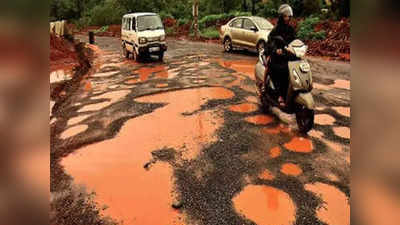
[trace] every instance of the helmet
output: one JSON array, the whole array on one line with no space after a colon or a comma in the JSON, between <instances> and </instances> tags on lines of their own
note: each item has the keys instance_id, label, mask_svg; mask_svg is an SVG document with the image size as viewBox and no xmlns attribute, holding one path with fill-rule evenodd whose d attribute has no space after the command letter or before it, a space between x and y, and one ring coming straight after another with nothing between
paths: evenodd
<instances>
[{"instance_id":1,"label":"helmet","mask_svg":"<svg viewBox=\"0 0 400 225\"><path fill-rule=\"evenodd\" d=\"M278 10L279 15L293 16L293 11L290 5L286 4L284 4L280 6Z\"/></svg>"}]
</instances>

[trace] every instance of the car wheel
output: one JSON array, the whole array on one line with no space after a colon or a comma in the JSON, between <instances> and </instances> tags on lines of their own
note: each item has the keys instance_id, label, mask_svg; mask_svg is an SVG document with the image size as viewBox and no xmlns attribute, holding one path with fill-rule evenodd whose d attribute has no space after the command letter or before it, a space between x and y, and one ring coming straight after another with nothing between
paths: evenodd
<instances>
[{"instance_id":1,"label":"car wheel","mask_svg":"<svg viewBox=\"0 0 400 225\"><path fill-rule=\"evenodd\" d=\"M229 38L225 38L224 43L224 48L225 52L231 52L232 50L232 42L230 38L228 37Z\"/></svg>"},{"instance_id":2,"label":"car wheel","mask_svg":"<svg viewBox=\"0 0 400 225\"><path fill-rule=\"evenodd\" d=\"M260 41L257 45L257 52L260 53L260 52L265 50L265 42L264 41Z\"/></svg>"}]
</instances>

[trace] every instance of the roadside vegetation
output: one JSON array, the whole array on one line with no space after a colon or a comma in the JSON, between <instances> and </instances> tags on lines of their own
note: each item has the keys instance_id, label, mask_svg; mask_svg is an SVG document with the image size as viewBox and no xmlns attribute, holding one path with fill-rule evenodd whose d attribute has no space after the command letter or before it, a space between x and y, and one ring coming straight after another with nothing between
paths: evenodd
<instances>
[{"instance_id":1,"label":"roadside vegetation","mask_svg":"<svg viewBox=\"0 0 400 225\"><path fill-rule=\"evenodd\" d=\"M295 17L294 21L298 37L304 40L314 48L324 48L320 51L310 49L311 53L322 55L327 51L332 51L332 46L340 46L342 41L345 47L350 40L350 36L330 39L332 35L328 29L344 30L347 35L348 31L337 26L350 28L350 0L227 0L199 0L199 27L201 40L219 40L219 27L236 16L248 16L253 15L266 18L274 24L276 23L277 9L282 3L289 3L293 8ZM95 31L97 36L119 36L122 15L128 13L149 11L159 13L164 23L168 36L194 39L192 10L193 0L50 0L50 21L66 19L76 32L86 32L90 30ZM351 50L347 49L340 49L340 53L347 53ZM322 46L316 44L328 39ZM336 55L332 53L328 55Z\"/></svg>"}]
</instances>

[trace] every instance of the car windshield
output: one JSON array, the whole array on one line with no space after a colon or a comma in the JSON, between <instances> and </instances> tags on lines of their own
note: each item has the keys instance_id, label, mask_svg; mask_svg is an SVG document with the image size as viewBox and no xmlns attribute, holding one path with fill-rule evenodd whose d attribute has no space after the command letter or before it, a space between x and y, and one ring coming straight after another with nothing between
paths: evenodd
<instances>
[{"instance_id":1,"label":"car windshield","mask_svg":"<svg viewBox=\"0 0 400 225\"><path fill-rule=\"evenodd\" d=\"M267 20L263 18L259 17L254 17L253 20L258 26L260 29L265 30L272 29L273 27L273 25Z\"/></svg>"},{"instance_id":2,"label":"car windshield","mask_svg":"<svg viewBox=\"0 0 400 225\"><path fill-rule=\"evenodd\" d=\"M138 17L137 22L138 31L152 30L163 29L163 25L159 16L155 15L150 15L146 16L142 16Z\"/></svg>"}]
</instances>

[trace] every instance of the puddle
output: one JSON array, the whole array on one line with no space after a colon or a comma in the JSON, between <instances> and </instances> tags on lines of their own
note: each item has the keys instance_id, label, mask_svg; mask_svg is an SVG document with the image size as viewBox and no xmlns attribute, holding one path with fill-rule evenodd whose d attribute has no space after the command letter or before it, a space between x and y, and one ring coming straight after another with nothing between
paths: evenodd
<instances>
[{"instance_id":1,"label":"puddle","mask_svg":"<svg viewBox=\"0 0 400 225\"><path fill-rule=\"evenodd\" d=\"M245 98L245 100L251 103L255 103L258 104L258 98L254 96L249 96Z\"/></svg>"},{"instance_id":2,"label":"puddle","mask_svg":"<svg viewBox=\"0 0 400 225\"><path fill-rule=\"evenodd\" d=\"M335 80L334 84L330 86L336 88L351 90L350 89L350 81L348 80Z\"/></svg>"},{"instance_id":3,"label":"puddle","mask_svg":"<svg viewBox=\"0 0 400 225\"><path fill-rule=\"evenodd\" d=\"M313 88L320 90L331 90L332 88L330 86L322 84L316 83L314 81L313 86Z\"/></svg>"},{"instance_id":4,"label":"puddle","mask_svg":"<svg viewBox=\"0 0 400 225\"><path fill-rule=\"evenodd\" d=\"M313 184L306 184L305 189L314 193L321 198L324 202L322 207L318 208L317 213L317 217L322 221L328 224L332 224L349 225L350 223L350 207L347 201L346 195L339 190L335 187L326 184L320 183Z\"/></svg>"},{"instance_id":5,"label":"puddle","mask_svg":"<svg viewBox=\"0 0 400 225\"><path fill-rule=\"evenodd\" d=\"M95 199L101 205L105 204L110 207L105 211L106 215L118 220L124 220L126 225L134 225L175 224L178 214L171 206L173 200L171 196L173 189L172 170L169 165L159 162L151 166L148 171L142 167L152 159L151 151L167 148L173 148L182 152L184 158L189 160L197 156L205 145L217 140L214 132L223 124L223 119L219 115L218 111L205 111L185 116L181 113L196 111L210 99L225 99L234 97L234 93L224 88L201 88L199 89L189 89L142 97L134 100L139 102L166 103L164 107L159 108L153 112L130 120L125 123L115 138L87 146L63 159L62 163L67 173L74 177L76 183L86 185L90 190L94 190L97 194Z\"/></svg>"},{"instance_id":6,"label":"puddle","mask_svg":"<svg viewBox=\"0 0 400 225\"><path fill-rule=\"evenodd\" d=\"M270 171L266 169L267 170L265 170L258 176L260 179L269 180L273 180L275 177Z\"/></svg>"},{"instance_id":7,"label":"puddle","mask_svg":"<svg viewBox=\"0 0 400 225\"><path fill-rule=\"evenodd\" d=\"M249 113L253 112L257 110L258 110L258 106L254 104L250 103L242 103L244 104L234 105L230 107L229 106L229 110L234 112Z\"/></svg>"},{"instance_id":8,"label":"puddle","mask_svg":"<svg viewBox=\"0 0 400 225\"><path fill-rule=\"evenodd\" d=\"M332 142L325 139L322 139L322 141L326 144L328 148L338 152L341 152L342 150L342 145L338 143Z\"/></svg>"},{"instance_id":9,"label":"puddle","mask_svg":"<svg viewBox=\"0 0 400 225\"><path fill-rule=\"evenodd\" d=\"M350 139L350 128L346 127L333 127L333 130L335 134L336 135L343 138Z\"/></svg>"},{"instance_id":10,"label":"puddle","mask_svg":"<svg viewBox=\"0 0 400 225\"><path fill-rule=\"evenodd\" d=\"M297 176L301 174L303 172L301 168L295 164L291 163L286 163L282 165L281 170L282 173L290 176Z\"/></svg>"},{"instance_id":11,"label":"puddle","mask_svg":"<svg viewBox=\"0 0 400 225\"><path fill-rule=\"evenodd\" d=\"M276 147L275 147L270 150L270 154L269 154L271 158L276 158L280 156L281 154L281 150L279 146L278 146Z\"/></svg>"},{"instance_id":12,"label":"puddle","mask_svg":"<svg viewBox=\"0 0 400 225\"><path fill-rule=\"evenodd\" d=\"M235 209L246 217L254 222L258 225L290 225L295 221L295 217L296 209L295 205L291 199L288 194L280 190L269 186L253 185L249 185L238 195L234 197L233 201Z\"/></svg>"},{"instance_id":13,"label":"puddle","mask_svg":"<svg viewBox=\"0 0 400 225\"><path fill-rule=\"evenodd\" d=\"M97 111L105 108L117 102L121 99L123 98L131 92L128 90L121 90L119 91L114 91L108 92L98 96L97 96L90 98L96 100L103 99L107 99L110 101L106 101L94 104L90 104L85 106L79 110L78 111L78 112Z\"/></svg>"},{"instance_id":14,"label":"puddle","mask_svg":"<svg viewBox=\"0 0 400 225\"><path fill-rule=\"evenodd\" d=\"M274 119L270 116L264 115L258 115L254 116L251 116L246 118L245 120L250 123L257 125L266 125L272 122L273 120Z\"/></svg>"},{"instance_id":15,"label":"puddle","mask_svg":"<svg viewBox=\"0 0 400 225\"><path fill-rule=\"evenodd\" d=\"M222 59L217 59L216 61L223 67L228 68L247 75L249 78L254 79L254 76L255 66L257 62L257 60L235 60L229 61Z\"/></svg>"},{"instance_id":16,"label":"puddle","mask_svg":"<svg viewBox=\"0 0 400 225\"><path fill-rule=\"evenodd\" d=\"M157 84L156 87L158 88L162 88L170 86L167 84L169 83L164 83L160 84Z\"/></svg>"},{"instance_id":17,"label":"puddle","mask_svg":"<svg viewBox=\"0 0 400 225\"><path fill-rule=\"evenodd\" d=\"M91 77L109 77L119 73L119 71L112 71L108 72L98 73L91 75Z\"/></svg>"},{"instance_id":18,"label":"puddle","mask_svg":"<svg viewBox=\"0 0 400 225\"><path fill-rule=\"evenodd\" d=\"M135 79L131 79L124 82L124 83L129 84L135 84L141 81L139 80L141 79L136 78Z\"/></svg>"},{"instance_id":19,"label":"puddle","mask_svg":"<svg viewBox=\"0 0 400 225\"><path fill-rule=\"evenodd\" d=\"M300 137L294 137L291 141L285 144L284 143L284 147L291 151L296 152L304 153L308 153L312 151L313 149L312 141L306 138Z\"/></svg>"},{"instance_id":20,"label":"puddle","mask_svg":"<svg viewBox=\"0 0 400 225\"><path fill-rule=\"evenodd\" d=\"M85 131L89 127L86 125L77 125L79 126L75 126L68 129L61 133L60 138L62 139L66 139L70 137L74 136Z\"/></svg>"},{"instance_id":21,"label":"puddle","mask_svg":"<svg viewBox=\"0 0 400 225\"><path fill-rule=\"evenodd\" d=\"M69 119L67 123L67 126L69 126L77 124L88 118L91 115L81 115L83 116L79 116Z\"/></svg>"},{"instance_id":22,"label":"puddle","mask_svg":"<svg viewBox=\"0 0 400 225\"><path fill-rule=\"evenodd\" d=\"M312 137L320 139L322 138L324 134L323 132L312 129L312 130L309 131L308 134L311 138Z\"/></svg>"},{"instance_id":23,"label":"puddle","mask_svg":"<svg viewBox=\"0 0 400 225\"><path fill-rule=\"evenodd\" d=\"M161 72L161 74L158 74L159 77L164 78L168 78L168 72L166 71L166 67L163 65L158 65L160 66L152 67L143 67L136 71L134 71L134 73L138 73L140 81L147 81L150 76L152 73L156 73Z\"/></svg>"},{"instance_id":24,"label":"puddle","mask_svg":"<svg viewBox=\"0 0 400 225\"><path fill-rule=\"evenodd\" d=\"M50 84L60 82L72 79L72 76L64 70L57 70L50 73Z\"/></svg>"},{"instance_id":25,"label":"puddle","mask_svg":"<svg viewBox=\"0 0 400 225\"><path fill-rule=\"evenodd\" d=\"M283 133L290 133L291 129L291 128L282 124L279 125L273 128L264 128L260 131L266 134L278 134L282 132Z\"/></svg>"},{"instance_id":26,"label":"puddle","mask_svg":"<svg viewBox=\"0 0 400 225\"><path fill-rule=\"evenodd\" d=\"M316 124L323 125L333 125L335 121L335 118L327 114L317 114L314 119Z\"/></svg>"},{"instance_id":27,"label":"puddle","mask_svg":"<svg viewBox=\"0 0 400 225\"><path fill-rule=\"evenodd\" d=\"M350 107L332 107L332 109L333 109L340 114L346 117L350 117Z\"/></svg>"}]
</instances>

